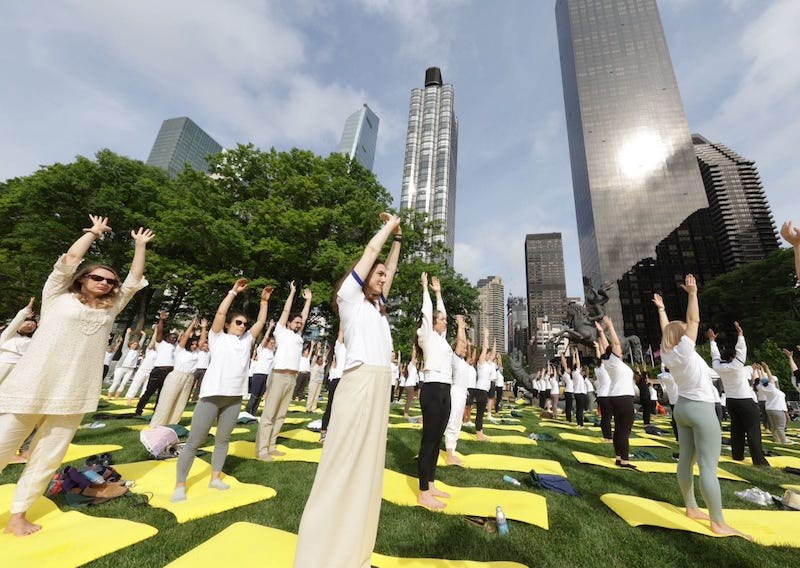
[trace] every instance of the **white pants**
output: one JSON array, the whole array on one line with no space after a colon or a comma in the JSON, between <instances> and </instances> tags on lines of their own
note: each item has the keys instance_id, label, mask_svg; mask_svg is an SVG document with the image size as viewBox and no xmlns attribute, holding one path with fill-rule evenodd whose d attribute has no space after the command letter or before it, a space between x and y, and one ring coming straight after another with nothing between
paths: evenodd
<instances>
[{"instance_id":1,"label":"white pants","mask_svg":"<svg viewBox=\"0 0 800 568\"><path fill-rule=\"evenodd\" d=\"M306 412L312 412L316 410L318 405L318 399L321 392L323 382L310 381L309 385L308 396L306 403Z\"/></svg>"},{"instance_id":2,"label":"white pants","mask_svg":"<svg viewBox=\"0 0 800 568\"><path fill-rule=\"evenodd\" d=\"M125 388L128 382L134 374L135 368L127 367L118 367L114 370L112 383L109 388L108 393L109 395L121 393Z\"/></svg>"},{"instance_id":3,"label":"white pants","mask_svg":"<svg viewBox=\"0 0 800 568\"><path fill-rule=\"evenodd\" d=\"M190 395L194 379L194 372L184 372L172 370L165 379L149 427L163 426L170 424L179 424Z\"/></svg>"},{"instance_id":4,"label":"white pants","mask_svg":"<svg viewBox=\"0 0 800 568\"><path fill-rule=\"evenodd\" d=\"M461 387L451 386L450 394L451 398L451 409L449 419L446 427L444 436L445 440L445 446L448 451L455 451L459 434L461 430L462 420L467 398L467 390Z\"/></svg>"},{"instance_id":5,"label":"white pants","mask_svg":"<svg viewBox=\"0 0 800 568\"><path fill-rule=\"evenodd\" d=\"M130 387L126 395L127 399L137 398L141 396L145 390L148 378L152 369L148 370L140 367L135 373Z\"/></svg>"},{"instance_id":6,"label":"white pants","mask_svg":"<svg viewBox=\"0 0 800 568\"><path fill-rule=\"evenodd\" d=\"M84 414L65 415L11 414L0 414L0 473L5 467L11 458L36 425L41 421L39 428L31 443L31 455L17 483L10 511L13 514L27 512L36 500L44 494L55 471L59 468Z\"/></svg>"}]
</instances>

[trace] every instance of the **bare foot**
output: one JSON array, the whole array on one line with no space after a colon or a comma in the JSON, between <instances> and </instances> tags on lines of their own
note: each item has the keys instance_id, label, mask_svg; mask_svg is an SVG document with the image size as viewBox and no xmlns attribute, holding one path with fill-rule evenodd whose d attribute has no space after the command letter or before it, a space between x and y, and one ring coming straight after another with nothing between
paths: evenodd
<instances>
[{"instance_id":1,"label":"bare foot","mask_svg":"<svg viewBox=\"0 0 800 568\"><path fill-rule=\"evenodd\" d=\"M488 441L489 439L488 437L484 435L482 431L480 431L476 432L477 441Z\"/></svg>"},{"instance_id":2,"label":"bare foot","mask_svg":"<svg viewBox=\"0 0 800 568\"><path fill-rule=\"evenodd\" d=\"M726 535L730 535L739 536L746 539L751 542L754 540L752 536L743 533L737 530L723 522L717 522L711 521L711 529L715 534Z\"/></svg>"},{"instance_id":3,"label":"bare foot","mask_svg":"<svg viewBox=\"0 0 800 568\"><path fill-rule=\"evenodd\" d=\"M446 462L448 465L459 466L463 466L463 462L457 455L453 454L447 453L446 458Z\"/></svg>"},{"instance_id":4,"label":"bare foot","mask_svg":"<svg viewBox=\"0 0 800 568\"><path fill-rule=\"evenodd\" d=\"M429 488L429 492L433 497L442 498L450 498L450 494L441 491L437 489L433 483L430 483Z\"/></svg>"},{"instance_id":5,"label":"bare foot","mask_svg":"<svg viewBox=\"0 0 800 568\"><path fill-rule=\"evenodd\" d=\"M258 461L270 462L274 461L274 458L269 454L266 454L257 456Z\"/></svg>"},{"instance_id":6,"label":"bare foot","mask_svg":"<svg viewBox=\"0 0 800 568\"><path fill-rule=\"evenodd\" d=\"M446 508L446 504L438 500L432 495L430 490L426 491L420 491L418 498L418 504L429 509L436 510L440 510Z\"/></svg>"},{"instance_id":7,"label":"bare foot","mask_svg":"<svg viewBox=\"0 0 800 568\"><path fill-rule=\"evenodd\" d=\"M12 533L16 536L25 536L39 531L42 527L39 525L29 522L25 517L25 513L15 513L17 514L12 514L4 530L5 533Z\"/></svg>"},{"instance_id":8,"label":"bare foot","mask_svg":"<svg viewBox=\"0 0 800 568\"><path fill-rule=\"evenodd\" d=\"M604 439L604 443L611 444L613 444L613 440L611 439Z\"/></svg>"},{"instance_id":9,"label":"bare foot","mask_svg":"<svg viewBox=\"0 0 800 568\"><path fill-rule=\"evenodd\" d=\"M709 520L709 516L705 513L700 510L695 508L694 509L686 508L686 517L696 520Z\"/></svg>"},{"instance_id":10,"label":"bare foot","mask_svg":"<svg viewBox=\"0 0 800 568\"><path fill-rule=\"evenodd\" d=\"M273 449L268 452L270 456L284 456L287 454L284 452L280 451L276 449Z\"/></svg>"},{"instance_id":11,"label":"bare foot","mask_svg":"<svg viewBox=\"0 0 800 568\"><path fill-rule=\"evenodd\" d=\"M21 455L14 455L10 458L9 463L14 464L23 464L27 463L27 458Z\"/></svg>"},{"instance_id":12,"label":"bare foot","mask_svg":"<svg viewBox=\"0 0 800 568\"><path fill-rule=\"evenodd\" d=\"M132 398L128 398L126 401L127 402L127 406L133 406Z\"/></svg>"}]
</instances>

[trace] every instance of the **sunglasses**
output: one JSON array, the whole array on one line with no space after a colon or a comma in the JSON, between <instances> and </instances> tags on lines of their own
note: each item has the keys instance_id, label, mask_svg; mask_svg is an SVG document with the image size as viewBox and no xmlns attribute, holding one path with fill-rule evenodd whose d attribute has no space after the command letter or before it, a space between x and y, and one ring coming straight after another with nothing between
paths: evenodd
<instances>
[{"instance_id":1,"label":"sunglasses","mask_svg":"<svg viewBox=\"0 0 800 568\"><path fill-rule=\"evenodd\" d=\"M100 282L104 281L113 287L117 286L119 283L118 279L105 277L95 274L88 274L87 277L96 282Z\"/></svg>"},{"instance_id":2,"label":"sunglasses","mask_svg":"<svg viewBox=\"0 0 800 568\"><path fill-rule=\"evenodd\" d=\"M232 321L232 323L239 326L243 326L247 324L247 321L245 320L237 319Z\"/></svg>"}]
</instances>

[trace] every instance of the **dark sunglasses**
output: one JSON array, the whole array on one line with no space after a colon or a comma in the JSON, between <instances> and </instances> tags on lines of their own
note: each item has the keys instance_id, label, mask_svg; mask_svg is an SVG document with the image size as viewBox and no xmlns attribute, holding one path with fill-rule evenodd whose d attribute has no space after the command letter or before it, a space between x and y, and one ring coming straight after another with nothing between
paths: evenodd
<instances>
[{"instance_id":1,"label":"dark sunglasses","mask_svg":"<svg viewBox=\"0 0 800 568\"><path fill-rule=\"evenodd\" d=\"M247 324L247 321L245 320L237 319L232 321L232 323L236 325L243 326Z\"/></svg>"},{"instance_id":2,"label":"dark sunglasses","mask_svg":"<svg viewBox=\"0 0 800 568\"><path fill-rule=\"evenodd\" d=\"M87 277L96 282L100 282L104 281L108 283L110 286L114 287L118 285L119 281L113 278L108 278L95 274L88 274Z\"/></svg>"}]
</instances>

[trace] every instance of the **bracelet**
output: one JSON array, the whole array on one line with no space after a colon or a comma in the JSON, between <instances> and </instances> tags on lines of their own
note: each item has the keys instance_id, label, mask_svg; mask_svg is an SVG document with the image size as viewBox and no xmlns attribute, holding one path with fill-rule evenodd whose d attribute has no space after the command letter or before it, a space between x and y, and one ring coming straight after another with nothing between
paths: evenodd
<instances>
[{"instance_id":1,"label":"bracelet","mask_svg":"<svg viewBox=\"0 0 800 568\"><path fill-rule=\"evenodd\" d=\"M665 312L665 308L658 308L658 311L661 312Z\"/></svg>"},{"instance_id":2,"label":"bracelet","mask_svg":"<svg viewBox=\"0 0 800 568\"><path fill-rule=\"evenodd\" d=\"M393 242L402 242L403 238L402 234L397 234L393 236Z\"/></svg>"},{"instance_id":3,"label":"bracelet","mask_svg":"<svg viewBox=\"0 0 800 568\"><path fill-rule=\"evenodd\" d=\"M236 296L237 294L238 293L233 290L229 290L227 294L229 295L233 295Z\"/></svg>"}]
</instances>

